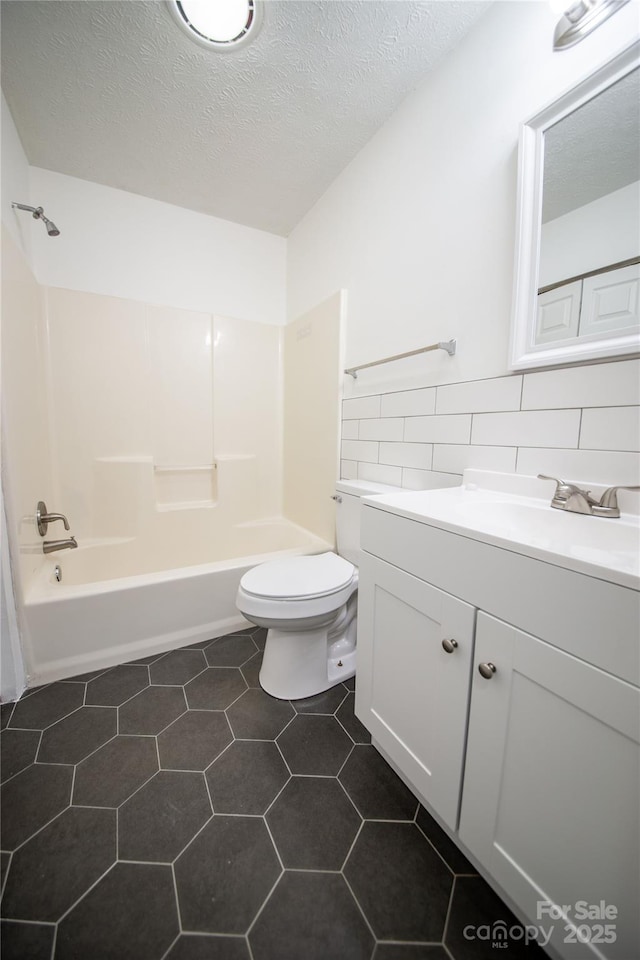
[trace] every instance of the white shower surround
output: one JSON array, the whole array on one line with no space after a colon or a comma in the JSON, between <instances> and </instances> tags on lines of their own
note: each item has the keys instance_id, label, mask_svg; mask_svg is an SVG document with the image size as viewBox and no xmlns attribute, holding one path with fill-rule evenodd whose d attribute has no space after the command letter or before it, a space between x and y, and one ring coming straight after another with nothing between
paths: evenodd
<instances>
[{"instance_id":1,"label":"white shower surround","mask_svg":"<svg viewBox=\"0 0 640 960\"><path fill-rule=\"evenodd\" d=\"M29 687L103 668L213 638L250 626L235 607L235 597L241 576L254 565L276 557L329 550L332 545L282 518L241 524L215 533L211 526L203 523L202 535L180 544L168 543L165 551L158 552L157 544L135 538L113 538L87 542L73 552L48 555L28 590L24 609L27 631L24 642ZM54 571L57 564L62 569L62 582L56 582ZM202 563L203 554L211 559Z\"/></svg>"}]
</instances>

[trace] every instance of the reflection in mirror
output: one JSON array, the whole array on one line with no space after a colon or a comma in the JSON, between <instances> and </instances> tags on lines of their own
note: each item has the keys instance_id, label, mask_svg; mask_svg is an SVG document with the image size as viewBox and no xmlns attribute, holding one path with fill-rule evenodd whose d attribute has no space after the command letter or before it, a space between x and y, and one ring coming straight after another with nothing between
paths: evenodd
<instances>
[{"instance_id":1,"label":"reflection in mirror","mask_svg":"<svg viewBox=\"0 0 640 960\"><path fill-rule=\"evenodd\" d=\"M583 337L640 328L638 289L640 285L640 70L636 69L546 131L544 137L544 161L536 344L577 336Z\"/></svg>"},{"instance_id":2,"label":"reflection in mirror","mask_svg":"<svg viewBox=\"0 0 640 960\"><path fill-rule=\"evenodd\" d=\"M640 350L640 68L637 43L523 127L520 146L519 242L516 270L512 340L511 369L520 369L628 354Z\"/></svg>"}]
</instances>

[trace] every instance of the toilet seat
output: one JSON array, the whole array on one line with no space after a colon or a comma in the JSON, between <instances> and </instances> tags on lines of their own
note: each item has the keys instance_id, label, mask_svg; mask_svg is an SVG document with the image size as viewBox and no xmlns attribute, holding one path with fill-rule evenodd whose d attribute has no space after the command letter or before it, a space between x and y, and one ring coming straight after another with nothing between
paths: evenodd
<instances>
[{"instance_id":1,"label":"toilet seat","mask_svg":"<svg viewBox=\"0 0 640 960\"><path fill-rule=\"evenodd\" d=\"M315 623L328 623L358 588L358 570L352 563L333 553L326 553L321 555L300 556L264 563L247 571L240 580L236 602L239 610L252 621L264 626L267 621L306 624L310 627Z\"/></svg>"},{"instance_id":2,"label":"toilet seat","mask_svg":"<svg viewBox=\"0 0 640 960\"><path fill-rule=\"evenodd\" d=\"M253 568L243 575L240 585L244 594L265 600L284 601L297 601L331 596L351 585L356 569L353 564L333 552L318 555L300 556L267 562Z\"/></svg>"}]
</instances>

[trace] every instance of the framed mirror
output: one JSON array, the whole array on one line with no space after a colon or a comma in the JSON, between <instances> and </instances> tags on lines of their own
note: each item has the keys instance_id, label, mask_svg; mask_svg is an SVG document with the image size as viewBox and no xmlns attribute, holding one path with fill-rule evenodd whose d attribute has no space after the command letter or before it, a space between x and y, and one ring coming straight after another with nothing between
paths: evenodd
<instances>
[{"instance_id":1,"label":"framed mirror","mask_svg":"<svg viewBox=\"0 0 640 960\"><path fill-rule=\"evenodd\" d=\"M509 369L520 370L640 353L640 43L635 43L520 127L516 253Z\"/></svg>"}]
</instances>

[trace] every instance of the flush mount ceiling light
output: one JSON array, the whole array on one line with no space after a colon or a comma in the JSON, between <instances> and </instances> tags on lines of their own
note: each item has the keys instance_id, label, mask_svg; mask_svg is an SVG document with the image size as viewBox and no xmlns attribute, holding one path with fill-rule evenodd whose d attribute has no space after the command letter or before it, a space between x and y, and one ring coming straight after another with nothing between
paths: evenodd
<instances>
[{"instance_id":1,"label":"flush mount ceiling light","mask_svg":"<svg viewBox=\"0 0 640 960\"><path fill-rule=\"evenodd\" d=\"M562 18L557 24L554 34L554 50L565 49L577 43L594 30L620 8L626 4L629 0L578 0L578 2L568 2L568 0L550 0L550 4L555 12L562 14Z\"/></svg>"},{"instance_id":2,"label":"flush mount ceiling light","mask_svg":"<svg viewBox=\"0 0 640 960\"><path fill-rule=\"evenodd\" d=\"M203 46L221 51L233 50L250 42L258 32L262 19L262 5L260 0L169 0L168 7L173 17L180 27L196 42Z\"/></svg>"}]
</instances>

